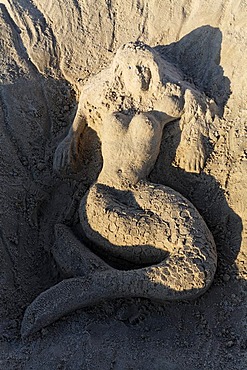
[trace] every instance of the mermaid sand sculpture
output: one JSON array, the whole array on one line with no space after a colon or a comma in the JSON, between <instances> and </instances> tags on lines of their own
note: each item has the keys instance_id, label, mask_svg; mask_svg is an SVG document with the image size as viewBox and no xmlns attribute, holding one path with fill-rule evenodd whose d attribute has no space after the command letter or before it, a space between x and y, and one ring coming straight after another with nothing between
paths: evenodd
<instances>
[{"instance_id":1,"label":"mermaid sand sculpture","mask_svg":"<svg viewBox=\"0 0 247 370\"><path fill-rule=\"evenodd\" d=\"M151 47L140 43L130 43L123 46L118 50L110 67L90 79L83 89L74 123L68 135L57 149L54 159L54 169L61 171L76 167L78 156L83 156L83 132L87 124L97 131L102 144L103 166L97 180L82 199L79 211L81 228L90 242L90 248L75 236L69 228L63 225L56 225L56 241L52 251L55 260L68 278L39 295L26 310L22 325L22 335L26 336L35 332L74 310L100 302L101 300L122 297L143 297L162 302L168 300L193 299L204 293L212 282L216 268L217 257L214 240L203 219L193 205L181 195L169 187L148 182L147 178L158 156L164 125L179 118L182 131L181 142L176 154L176 163L185 170L198 173L202 169L206 159L206 151L203 145L203 140L213 119L215 105L184 80L180 71L160 57Z\"/></svg>"}]
</instances>

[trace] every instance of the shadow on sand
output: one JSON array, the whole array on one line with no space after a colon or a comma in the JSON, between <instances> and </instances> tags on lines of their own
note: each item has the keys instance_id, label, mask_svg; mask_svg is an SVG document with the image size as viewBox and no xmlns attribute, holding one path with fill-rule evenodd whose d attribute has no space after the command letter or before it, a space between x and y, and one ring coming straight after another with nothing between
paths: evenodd
<instances>
[{"instance_id":1,"label":"shadow on sand","mask_svg":"<svg viewBox=\"0 0 247 370\"><path fill-rule=\"evenodd\" d=\"M219 266L233 264L239 252L241 244L242 222L241 218L229 207L224 192L221 188L219 182L212 176L203 172L199 175L186 172L172 165L181 134L178 121L169 125L165 128L159 157L158 158L154 169L150 176L150 181L161 183L171 187L179 192L191 201L196 207L204 218L210 229L216 241L219 257ZM164 46L159 45L155 49L162 54L163 57L173 63L185 73L186 77L190 82L194 83L197 88L211 98L215 100L219 108L219 115L223 116L224 108L231 93L230 86L230 81L228 77L224 76L224 71L220 64L220 60L222 37L221 31L208 25L205 25L194 30L177 42Z\"/></svg>"}]
</instances>

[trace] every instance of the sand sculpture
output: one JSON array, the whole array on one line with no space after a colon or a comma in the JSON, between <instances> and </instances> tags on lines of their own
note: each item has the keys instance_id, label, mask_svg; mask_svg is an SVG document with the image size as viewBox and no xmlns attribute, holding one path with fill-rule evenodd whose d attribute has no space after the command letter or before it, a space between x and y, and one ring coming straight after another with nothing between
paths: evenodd
<instances>
[{"instance_id":1,"label":"sand sculpture","mask_svg":"<svg viewBox=\"0 0 247 370\"><path fill-rule=\"evenodd\" d=\"M87 124L97 132L102 144L103 166L97 180L82 199L79 211L81 229L86 238L80 240L66 225L56 225L56 241L52 251L54 258L67 278L38 296L26 310L22 325L22 335L27 336L76 309L97 303L101 300L122 297L145 297L162 302L166 300L193 299L206 291L212 282L216 268L217 257L214 240L206 224L194 206L183 196L167 186L150 183L147 178L154 165L158 155L164 126L169 122L180 119L181 132L181 141L174 160L176 164L187 171L198 173L203 168L206 158L206 149L203 138L207 136L216 108L215 104L185 81L180 71L162 58L149 46L139 43L128 43L118 50L110 67L91 78L83 88L76 116L70 132L57 149L54 159L54 169L61 172L76 168L77 161L83 156L83 132Z\"/></svg>"}]
</instances>

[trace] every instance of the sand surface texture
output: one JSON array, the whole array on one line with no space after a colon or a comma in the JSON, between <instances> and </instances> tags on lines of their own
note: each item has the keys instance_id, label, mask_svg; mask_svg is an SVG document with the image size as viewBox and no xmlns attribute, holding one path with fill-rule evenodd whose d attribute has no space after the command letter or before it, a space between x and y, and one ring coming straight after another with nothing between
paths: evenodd
<instances>
[{"instance_id":1,"label":"sand surface texture","mask_svg":"<svg viewBox=\"0 0 247 370\"><path fill-rule=\"evenodd\" d=\"M0 276L0 369L93 369L158 369L212 369L245 370L247 361L246 307L247 251L247 198L246 194L247 170L247 73L246 69L247 31L247 3L243 0L233 1L191 0L177 1L111 0L94 2L90 0L2 0L0 4L0 155L1 159ZM67 256L67 239L74 245L74 255L84 261L69 230L78 233L79 211L82 199L101 173L105 148L109 147L110 133L100 131L106 114L99 100L102 96L102 87L97 76L111 66L118 50L124 44L137 40L151 46L160 57L180 74L186 86L190 86L204 98L210 114L200 127L203 138L197 146L201 151L197 160L191 165L194 151L180 145L194 132L180 114L163 128L156 160L150 166L144 175L149 183L172 188L192 203L200 213L213 236L217 249L218 263L214 281L205 294L191 301L167 302L161 304L146 298L120 298L104 301L72 312L26 339L22 339L20 333L21 323L25 310L38 295L72 275ZM81 146L72 147L70 162L58 155L59 145L67 136L80 106L88 109L96 126L85 126ZM140 102L138 96L129 101L121 83L110 100L116 108L123 90L125 109L162 109L152 100ZM109 175L109 165L99 179L108 186L114 174ZM148 89L149 71L142 70L142 89ZM83 159L73 164L73 149L83 150ZM86 271L78 265L72 272L80 277ZM135 91L135 81L131 79L130 92ZM212 119L214 103L217 107L217 113ZM90 81L94 81L90 92ZM60 244L54 244L56 237Z\"/></svg>"}]
</instances>

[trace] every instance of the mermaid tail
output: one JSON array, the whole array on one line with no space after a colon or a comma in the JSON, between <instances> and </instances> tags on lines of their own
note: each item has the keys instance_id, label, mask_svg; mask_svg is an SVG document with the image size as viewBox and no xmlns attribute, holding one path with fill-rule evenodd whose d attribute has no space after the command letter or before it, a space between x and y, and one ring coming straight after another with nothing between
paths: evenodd
<instances>
[{"instance_id":1,"label":"mermaid tail","mask_svg":"<svg viewBox=\"0 0 247 370\"><path fill-rule=\"evenodd\" d=\"M67 226L58 225L56 229L57 241L53 249L53 253L61 269L68 275L79 277L66 279L39 295L27 308L22 323L21 333L24 338L59 319L63 316L81 308L97 304L103 300L118 298L142 297L158 301L162 303L167 300L191 299L200 296L208 289L213 279L216 268L216 253L213 238L206 248L207 255L197 248L192 250L191 245L182 247L184 251L189 250L185 253L178 249L176 253L171 254L160 263L146 267L124 271L113 268L93 253L76 238ZM76 263L71 260L71 256L75 259Z\"/></svg>"}]
</instances>

